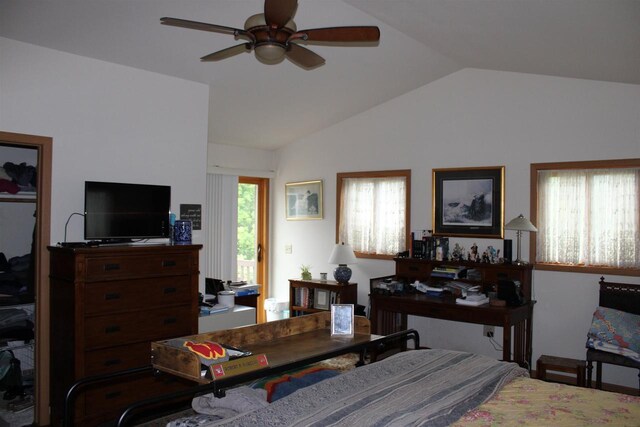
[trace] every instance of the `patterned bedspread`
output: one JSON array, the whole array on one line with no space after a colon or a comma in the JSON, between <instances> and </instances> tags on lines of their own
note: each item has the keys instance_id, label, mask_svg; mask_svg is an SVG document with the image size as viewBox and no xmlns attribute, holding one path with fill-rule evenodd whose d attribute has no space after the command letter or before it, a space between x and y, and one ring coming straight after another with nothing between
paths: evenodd
<instances>
[{"instance_id":1,"label":"patterned bedspread","mask_svg":"<svg viewBox=\"0 0 640 427\"><path fill-rule=\"evenodd\" d=\"M491 398L503 385L516 377L528 375L526 371L511 363L503 363L481 355L442 350L418 350L400 353L379 362L358 368L338 377L332 378L300 390L263 408L210 424L210 426L282 426L286 425L325 426L376 426L402 426L413 425L446 426L459 419L462 415Z\"/></svg>"},{"instance_id":2,"label":"patterned bedspread","mask_svg":"<svg viewBox=\"0 0 640 427\"><path fill-rule=\"evenodd\" d=\"M570 426L600 426L604 425L640 427L640 397L633 396L534 380L529 378L519 378L506 385L493 399L465 414L453 427L500 426L553 426L557 427Z\"/></svg>"}]
</instances>

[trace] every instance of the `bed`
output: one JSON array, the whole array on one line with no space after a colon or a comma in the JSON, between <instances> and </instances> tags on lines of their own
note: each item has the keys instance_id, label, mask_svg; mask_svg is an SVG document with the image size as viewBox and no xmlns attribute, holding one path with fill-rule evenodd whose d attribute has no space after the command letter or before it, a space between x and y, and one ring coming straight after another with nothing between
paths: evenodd
<instances>
[{"instance_id":1,"label":"bed","mask_svg":"<svg viewBox=\"0 0 640 427\"><path fill-rule=\"evenodd\" d=\"M378 425L480 426L493 425L595 425L638 426L640 418L640 397L631 396L559 384L548 383L528 378L528 372L514 363L501 362L481 355L438 349L414 349L394 354L380 360L306 386L270 403L266 403L256 390L256 381L242 382L223 393L203 393L203 385L199 386L191 405L202 413L191 417L173 419L167 424L152 423L147 425L167 425L171 427L218 426L250 426L315 425L319 426ZM119 425L131 425L132 418L120 417ZM186 368L190 364L183 358L178 365ZM136 406L137 410L158 401ZM238 333L237 329L221 333ZM289 375L286 371L277 375Z\"/></svg>"}]
</instances>

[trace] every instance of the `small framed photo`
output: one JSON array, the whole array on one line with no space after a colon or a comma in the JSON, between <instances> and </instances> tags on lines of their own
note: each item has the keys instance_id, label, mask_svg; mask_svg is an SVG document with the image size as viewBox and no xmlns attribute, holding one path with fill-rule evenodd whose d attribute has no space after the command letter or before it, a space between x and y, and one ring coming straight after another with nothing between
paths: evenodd
<instances>
[{"instance_id":1,"label":"small framed photo","mask_svg":"<svg viewBox=\"0 0 640 427\"><path fill-rule=\"evenodd\" d=\"M323 180L314 180L316 181L294 182L285 184L286 220L310 220L323 218Z\"/></svg>"},{"instance_id":2,"label":"small framed photo","mask_svg":"<svg viewBox=\"0 0 640 427\"><path fill-rule=\"evenodd\" d=\"M327 290L319 289L315 289L314 302L314 308L326 310L329 309L329 300L330 292Z\"/></svg>"},{"instance_id":3,"label":"small framed photo","mask_svg":"<svg viewBox=\"0 0 640 427\"><path fill-rule=\"evenodd\" d=\"M331 307L331 336L354 337L354 304L333 304Z\"/></svg>"},{"instance_id":4,"label":"small framed photo","mask_svg":"<svg viewBox=\"0 0 640 427\"><path fill-rule=\"evenodd\" d=\"M504 214L504 178L505 170L504 166L488 167L459 168L445 169L433 169L432 183L433 235L438 236L460 236L490 238L503 238Z\"/></svg>"}]
</instances>

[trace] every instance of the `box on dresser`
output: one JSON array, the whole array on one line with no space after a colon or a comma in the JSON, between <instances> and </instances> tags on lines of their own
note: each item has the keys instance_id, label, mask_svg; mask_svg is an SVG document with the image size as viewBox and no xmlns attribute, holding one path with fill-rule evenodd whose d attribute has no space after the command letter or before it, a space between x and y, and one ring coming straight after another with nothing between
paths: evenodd
<instances>
[{"instance_id":1,"label":"box on dresser","mask_svg":"<svg viewBox=\"0 0 640 427\"><path fill-rule=\"evenodd\" d=\"M118 245L114 246L75 248L50 247L51 349L51 413L52 425L59 425L63 415L64 397L69 387L80 378L137 367L148 366L150 362L150 341L198 333L198 261L201 245ZM112 420L122 408L137 400L185 387L189 384L172 378L144 375L132 379L93 386L80 394L76 404L75 418L77 425L90 426Z\"/></svg>"}]
</instances>

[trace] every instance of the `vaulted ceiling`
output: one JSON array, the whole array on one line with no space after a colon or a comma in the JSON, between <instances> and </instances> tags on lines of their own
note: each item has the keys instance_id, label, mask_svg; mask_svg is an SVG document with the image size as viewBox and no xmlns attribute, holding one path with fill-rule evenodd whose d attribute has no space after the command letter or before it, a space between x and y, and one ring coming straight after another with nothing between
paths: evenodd
<instances>
[{"instance_id":1,"label":"vaulted ceiling","mask_svg":"<svg viewBox=\"0 0 640 427\"><path fill-rule=\"evenodd\" d=\"M0 0L0 36L75 54L208 84L210 88L210 142L268 149L275 149L458 70L469 67L636 84L640 84L640 0L300 0L295 20L299 28L363 25L378 25L381 32L380 43L376 47L306 46L326 59L325 65L312 70L304 70L288 61L275 65L266 65L257 61L252 53L244 53L218 62L202 63L199 57L238 44L233 36L160 25L159 18L167 16L242 28L246 18L263 10L263 0Z\"/></svg>"}]
</instances>

